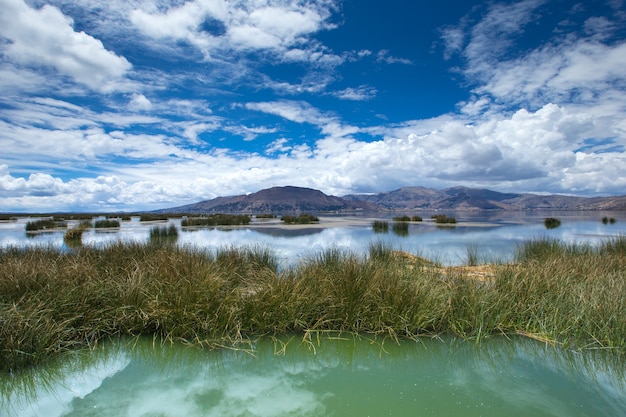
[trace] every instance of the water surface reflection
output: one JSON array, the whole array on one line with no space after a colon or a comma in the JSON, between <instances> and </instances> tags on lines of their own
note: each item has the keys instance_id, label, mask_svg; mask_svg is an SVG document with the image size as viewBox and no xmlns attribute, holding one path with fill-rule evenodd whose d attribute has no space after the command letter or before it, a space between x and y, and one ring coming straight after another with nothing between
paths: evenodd
<instances>
[{"instance_id":1,"label":"water surface reflection","mask_svg":"<svg viewBox=\"0 0 626 417\"><path fill-rule=\"evenodd\" d=\"M622 359L597 352L576 353L559 351L532 340L497 338L478 345L453 339L441 340L427 339L416 342L405 341L401 345L348 336L342 340L321 339L310 344L302 343L300 338L292 338L285 350L280 342L265 340L253 346L254 354L227 350L211 351L177 345L154 346L152 339L142 339L109 345L94 352L71 355L53 365L2 381L3 392L0 416L262 416L362 416L366 415L443 416L618 416L626 409L626 381Z\"/></svg>"},{"instance_id":2,"label":"water surface reflection","mask_svg":"<svg viewBox=\"0 0 626 417\"><path fill-rule=\"evenodd\" d=\"M306 228L253 227L182 229L176 244L212 249L236 246L260 246L270 248L283 264L291 264L330 248L338 248L364 254L372 243L383 242L396 249L423 256L450 265L466 263L469 249L478 254L481 262L507 261L512 259L517 245L532 239L546 237L558 239L568 243L588 242L593 244L610 237L626 234L626 212L559 212L555 213L523 212L504 213L461 213L458 217L459 223L455 226L438 227L432 222L410 223L407 233L375 233L368 219L354 217L359 221L352 225L337 227ZM82 243L86 245L98 245L119 240L137 242L148 242L150 228L165 223L141 222L136 217L132 221L122 222L120 229L108 232L89 230L83 234ZM24 233L25 219L21 219L17 222L0 223L0 246L50 245L63 248L63 231L36 234L29 237ZM562 226L548 231L543 224L544 216L553 216L562 219ZM617 224L606 225L601 222L602 215L617 218ZM170 219L170 223L180 228L180 219ZM328 219L321 216L321 226Z\"/></svg>"}]
</instances>

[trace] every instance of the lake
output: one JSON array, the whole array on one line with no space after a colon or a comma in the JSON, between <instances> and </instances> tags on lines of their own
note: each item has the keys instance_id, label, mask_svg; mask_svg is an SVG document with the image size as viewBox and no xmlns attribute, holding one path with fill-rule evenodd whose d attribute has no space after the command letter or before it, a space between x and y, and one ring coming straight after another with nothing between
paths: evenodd
<instances>
[{"instance_id":1,"label":"lake","mask_svg":"<svg viewBox=\"0 0 626 417\"><path fill-rule=\"evenodd\" d=\"M386 233L375 233L371 225L374 218L365 216L320 216L320 224L313 226L288 226L280 224L280 220L253 220L251 226L185 229L179 235L177 244L213 249L236 246L260 246L270 248L283 264L291 264L329 248L338 248L363 254L371 243L384 242L397 250L401 250L449 265L463 264L467 262L468 250L477 253L481 262L507 261L513 258L516 246L527 240L545 237L559 239L567 243L584 242L595 244L603 239L626 234L626 212L535 212L507 212L485 213L459 212L453 214L458 222L456 226L438 226L425 215L424 221L410 224L407 235L399 235L390 230ZM24 230L27 218L20 218L17 222L0 222L0 246L51 245L63 248L63 231L49 232L27 235ZM163 223L141 222L137 218L121 223L121 228L115 231L89 230L83 234L83 245L96 245L120 239L138 242L148 241L150 228ZM545 217L558 217L562 222L560 227L547 230L543 223ZM617 220L615 224L602 224L602 216L612 217ZM180 219L172 219L168 221L180 227ZM391 214L381 218L390 221Z\"/></svg>"},{"instance_id":2,"label":"lake","mask_svg":"<svg viewBox=\"0 0 626 417\"><path fill-rule=\"evenodd\" d=\"M11 416L383 416L609 416L626 415L626 383L624 358L601 351L569 352L526 338L493 337L478 344L449 338L406 341L400 343L347 336L340 340L321 337L321 342L302 343L302 337L256 341L249 352L228 350L211 351L174 344L162 346L151 339L119 340L94 350L70 353L44 366L13 375L0 374L0 417ZM548 237L571 243L594 243L626 233L626 213L576 212L527 212L519 213L455 213L458 225L439 227L429 220L411 224L407 234L373 232L370 217L320 216L320 225L287 227L276 221L256 221L250 227L182 229L176 244L212 249L236 246L263 246L271 249L285 266L333 247L364 254L371 243L384 242L393 247L450 265L467 263L468 251L475 251L483 262L512 260L516 246L529 239ZM51 245L65 251L62 231L25 234L26 217L16 221L0 223L0 246ZM150 229L158 224L133 218L114 231L88 230L83 236L83 245L100 245L117 240L147 242ZM547 230L542 221L548 215L562 220L561 227ZM603 216L615 217L617 223L605 225L600 221ZM180 227L179 218L167 221Z\"/></svg>"},{"instance_id":3,"label":"lake","mask_svg":"<svg viewBox=\"0 0 626 417\"><path fill-rule=\"evenodd\" d=\"M400 343L344 335L341 340L328 338L322 335L319 340L314 336L309 344L296 337L255 342L251 352L226 350L212 351L175 344L155 345L151 338L118 341L91 352L73 353L39 370L16 377L12 384L0 381L3 392L0 416L116 416L223 416L303 416L454 416L613 417L623 415L626 408L626 382L623 363L614 364L615 358L597 351L580 353L558 351L535 340L498 337L479 344L453 339L426 339Z\"/></svg>"}]
</instances>

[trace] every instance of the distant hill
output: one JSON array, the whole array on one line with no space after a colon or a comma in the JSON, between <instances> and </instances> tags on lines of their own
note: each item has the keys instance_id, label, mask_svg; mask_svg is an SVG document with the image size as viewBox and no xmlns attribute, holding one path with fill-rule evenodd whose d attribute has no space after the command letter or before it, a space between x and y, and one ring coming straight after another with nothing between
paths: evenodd
<instances>
[{"instance_id":1,"label":"distant hill","mask_svg":"<svg viewBox=\"0 0 626 417\"><path fill-rule=\"evenodd\" d=\"M405 187L393 191L374 194L356 194L340 197L327 195L318 190L291 186L267 188L252 194L217 198L183 206L160 210L158 212L200 214L223 213L240 213L259 214L263 213L284 214L311 212L350 211L358 210L369 211L404 210L466 210L473 211L496 210L626 210L626 196L589 198L570 196L502 193L486 189L476 189L464 187L456 187L439 190L423 187Z\"/></svg>"},{"instance_id":2,"label":"distant hill","mask_svg":"<svg viewBox=\"0 0 626 417\"><path fill-rule=\"evenodd\" d=\"M292 186L274 187L262 190L252 194L229 197L221 197L192 204L159 211L173 213L243 213L258 214L263 213L286 214L309 212L345 211L362 210L374 210L378 208L366 202L355 200L346 200L339 197L327 195L318 190Z\"/></svg>"},{"instance_id":3,"label":"distant hill","mask_svg":"<svg viewBox=\"0 0 626 417\"><path fill-rule=\"evenodd\" d=\"M358 194L343 196L347 200L368 202L388 210L404 210L427 209L450 210L471 210L475 211L490 210L626 210L626 196L589 198L572 196L502 193L486 189L476 189L464 187L456 187L438 190L422 187L405 187L393 191L369 195Z\"/></svg>"}]
</instances>

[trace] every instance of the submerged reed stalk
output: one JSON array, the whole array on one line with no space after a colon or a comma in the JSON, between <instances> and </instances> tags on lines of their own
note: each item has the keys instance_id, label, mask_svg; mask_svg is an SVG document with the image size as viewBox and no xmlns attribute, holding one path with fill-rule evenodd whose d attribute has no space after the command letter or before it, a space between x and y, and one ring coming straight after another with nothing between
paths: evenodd
<instances>
[{"instance_id":1,"label":"submerged reed stalk","mask_svg":"<svg viewBox=\"0 0 626 417\"><path fill-rule=\"evenodd\" d=\"M0 368L5 371L40 363L61 352L95 345L103 339L123 335L151 335L162 339L212 347L242 343L259 336L318 331L362 332L394 338L446 334L479 340L493 334L520 334L576 348L607 348L626 353L626 237L618 237L598 245L568 245L552 240L531 241L518 248L515 262L493 266L489 278L475 279L466 268L446 268L413 255L397 252L381 243L371 245L367 256L331 248L291 268L281 268L274 254L266 248L231 247L213 251L178 246L120 242L98 247L81 247L63 253L54 247L0 248Z\"/></svg>"}]
</instances>

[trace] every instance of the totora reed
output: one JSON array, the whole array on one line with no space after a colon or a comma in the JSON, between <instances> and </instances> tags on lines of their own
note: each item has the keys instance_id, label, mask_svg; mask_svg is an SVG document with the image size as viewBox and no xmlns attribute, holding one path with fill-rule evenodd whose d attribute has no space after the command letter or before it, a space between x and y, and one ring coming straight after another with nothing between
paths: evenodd
<instances>
[{"instance_id":1,"label":"totora reed","mask_svg":"<svg viewBox=\"0 0 626 417\"><path fill-rule=\"evenodd\" d=\"M304 335L317 331L369 333L395 339L448 334L478 340L496 334L520 334L567 348L609 348L621 356L626 350L626 237L618 237L596 245L570 245L548 239L531 241L519 246L513 262L491 265L491 272L477 279L465 268L445 267L418 257L395 251L382 244L372 244L367 255L362 256L337 249L326 250L290 268L280 268L272 251L262 247L232 247L211 251L179 246L120 242L99 247L80 247L68 252L46 247L0 249L0 368L4 372L35 365L65 351L95 346L106 338L128 335L151 335L161 339L209 347L236 346L257 337L294 333Z\"/></svg>"}]
</instances>

